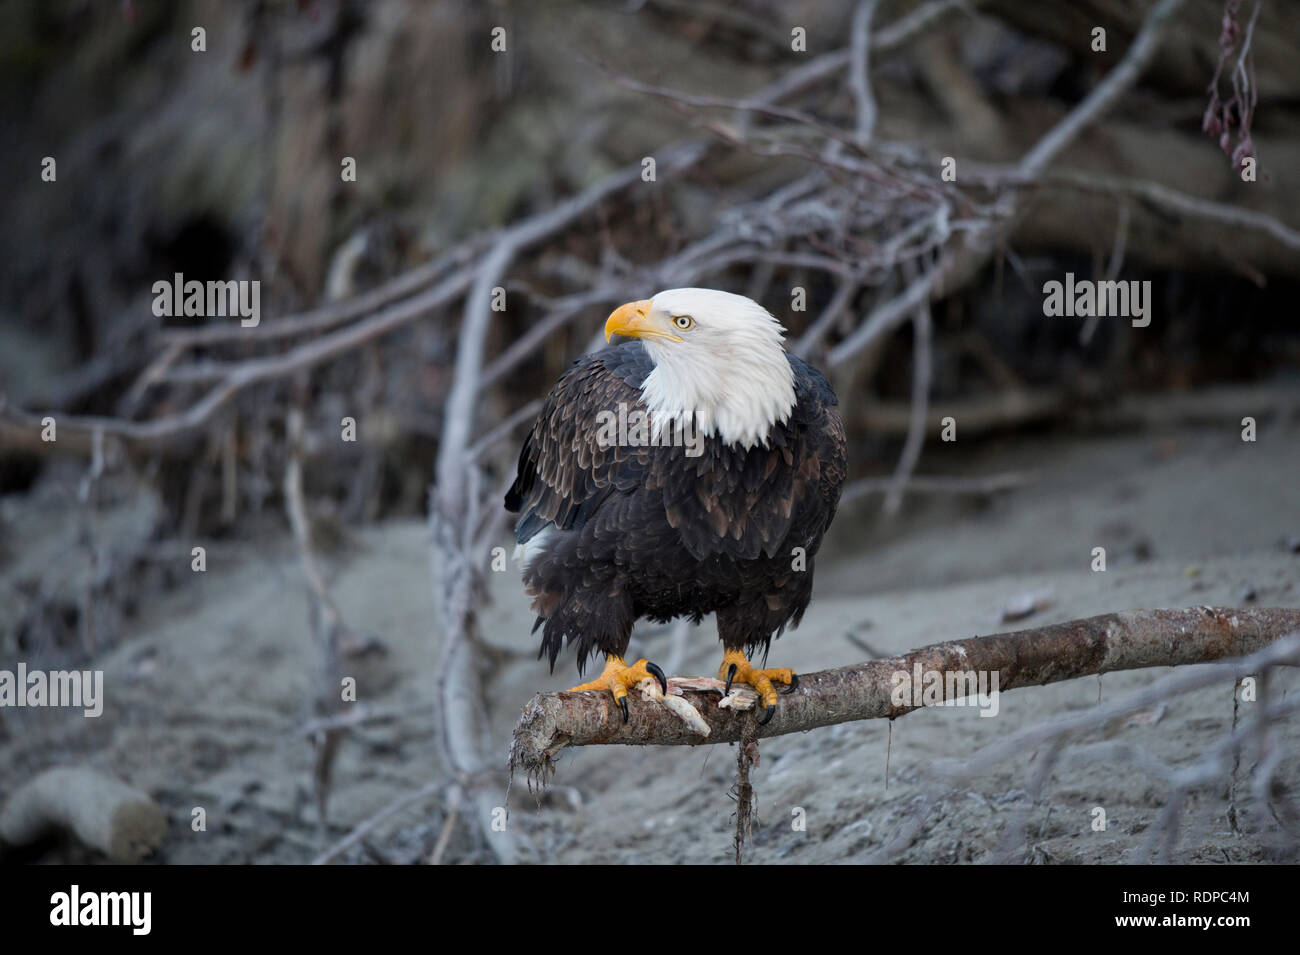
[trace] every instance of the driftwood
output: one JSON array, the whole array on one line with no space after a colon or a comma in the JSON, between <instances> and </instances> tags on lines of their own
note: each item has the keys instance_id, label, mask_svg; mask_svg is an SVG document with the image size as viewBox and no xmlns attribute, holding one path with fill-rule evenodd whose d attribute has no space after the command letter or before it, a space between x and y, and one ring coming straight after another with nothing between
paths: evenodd
<instances>
[{"instance_id":1,"label":"driftwood","mask_svg":"<svg viewBox=\"0 0 1300 955\"><path fill-rule=\"evenodd\" d=\"M697 709L710 730L707 737L695 732L672 711L651 702L633 703L627 724L609 694L591 692L538 694L527 704L515 728L510 758L511 768L526 771L531 778L544 779L553 758L563 747L599 744L690 745L738 741L747 730L760 739L850 721L901 716L919 707L893 703L894 674L900 671L997 672L1000 691L1120 670L1204 663L1250 653L1300 629L1300 609L1242 609L1199 607L1177 610L1139 610L1108 614L1034 629L945 642L894 657L800 676L797 690L781 698L771 722L754 728L755 715L718 706L718 695L668 684ZM943 686L943 700L953 699L949 686Z\"/></svg>"},{"instance_id":2,"label":"driftwood","mask_svg":"<svg viewBox=\"0 0 1300 955\"><path fill-rule=\"evenodd\" d=\"M17 847L29 845L53 831L68 831L88 847L99 850L115 862L135 862L152 853L161 843L167 824L164 812L149 796L116 779L88 769L58 768L41 773L13 793L0 816L0 842Z\"/></svg>"}]
</instances>

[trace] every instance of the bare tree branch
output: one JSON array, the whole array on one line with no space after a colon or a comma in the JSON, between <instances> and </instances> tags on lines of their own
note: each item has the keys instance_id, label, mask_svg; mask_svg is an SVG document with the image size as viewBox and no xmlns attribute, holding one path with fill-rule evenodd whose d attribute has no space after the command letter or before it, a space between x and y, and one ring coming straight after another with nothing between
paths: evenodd
<instances>
[{"instance_id":1,"label":"bare tree branch","mask_svg":"<svg viewBox=\"0 0 1300 955\"><path fill-rule=\"evenodd\" d=\"M500 506L483 500L481 476L470 442L476 416L488 329L493 315L493 289L502 283L516 254L561 229L617 191L640 179L640 163L609 176L582 193L504 231L473 274L473 285L466 299L451 391L447 399L430 508L431 565L441 629L441 648L438 687L439 744L445 766L467 790L475 810L473 817L489 846L503 862L514 861L515 851L513 834L489 829L495 798L479 782L487 748L487 725L474 639L475 595L482 585L483 555L475 552L480 514L485 506ZM697 161L705 153L702 146L690 144L670 150L660 158L663 169L677 171Z\"/></svg>"},{"instance_id":2,"label":"bare tree branch","mask_svg":"<svg viewBox=\"0 0 1300 955\"><path fill-rule=\"evenodd\" d=\"M234 324L213 325L190 329L164 329L161 336L166 344L188 348L234 343L261 343L289 337L316 334L370 313L419 291L444 277L446 273L461 270L483 251L491 236L473 236L428 262L410 269L358 296L261 324L253 331Z\"/></svg>"},{"instance_id":3,"label":"bare tree branch","mask_svg":"<svg viewBox=\"0 0 1300 955\"><path fill-rule=\"evenodd\" d=\"M1142 27L1117 67L1109 72L1084 100L1035 144L1019 163L1020 170L1027 174L1038 174L1086 128L1111 109L1121 96L1131 87L1154 56L1165 28L1185 0L1161 0L1147 15Z\"/></svg>"},{"instance_id":4,"label":"bare tree branch","mask_svg":"<svg viewBox=\"0 0 1300 955\"><path fill-rule=\"evenodd\" d=\"M999 673L999 691L1120 670L1201 663L1247 654L1300 630L1300 609L1243 609L1198 607L1181 610L1142 610L1114 613L1028 630L953 641L919 649L897 657L800 676L798 690L782 698L770 723L757 731L761 739L850 721L901 716L918 707L894 703L895 672L929 671ZM543 779L554 756L564 747L600 744L655 745L698 745L737 741L755 716L718 707L716 694L689 690L682 693L708 724L710 734L704 739L667 708L643 702L631 707L631 719L625 724L610 694L591 692L538 694L526 705L514 732L510 766ZM944 685L944 700L952 698L950 685Z\"/></svg>"},{"instance_id":5,"label":"bare tree branch","mask_svg":"<svg viewBox=\"0 0 1300 955\"><path fill-rule=\"evenodd\" d=\"M911 418L903 449L893 476L893 483L884 498L883 511L889 515L897 513L901 506L907 482L911 477L919 460L926 435L926 420L929 408L929 396L932 374L932 325L929 301L922 301L914 315L913 375L911 401Z\"/></svg>"},{"instance_id":6,"label":"bare tree branch","mask_svg":"<svg viewBox=\"0 0 1300 955\"><path fill-rule=\"evenodd\" d=\"M299 555L301 568L307 587L309 619L320 655L319 674L313 701L313 711L319 720L328 721L341 712L341 651L347 633L345 623L317 562L311 540L311 529L304 499L302 457L304 417L300 408L294 407L289 410L286 436L291 449L283 484L285 507ZM328 797L331 789L334 761L343 737L343 730L336 726L324 726L310 737L314 752L313 777L318 816L322 825L326 822Z\"/></svg>"},{"instance_id":7,"label":"bare tree branch","mask_svg":"<svg viewBox=\"0 0 1300 955\"><path fill-rule=\"evenodd\" d=\"M86 434L101 428L106 435L144 446L164 444L205 424L236 395L251 385L284 377L355 349L361 344L388 333L452 301L469 286L473 272L455 273L422 293L386 308L362 321L300 345L280 355L249 360L232 366L223 379L200 400L184 411L143 422L100 416L57 415L58 427L63 434ZM41 414L0 407L0 447L11 445L27 446L29 436L40 432ZM51 449L56 451L58 442L50 442Z\"/></svg>"},{"instance_id":8,"label":"bare tree branch","mask_svg":"<svg viewBox=\"0 0 1300 955\"><path fill-rule=\"evenodd\" d=\"M1071 170L1052 170L1030 176L1015 168L987 166L971 162L962 167L970 177L994 184L1015 184L1060 185L1084 191L1136 198L1160 208L1198 219L1267 234L1287 248L1300 250L1300 231L1265 213L1190 195L1157 182L1112 177Z\"/></svg>"},{"instance_id":9,"label":"bare tree branch","mask_svg":"<svg viewBox=\"0 0 1300 955\"><path fill-rule=\"evenodd\" d=\"M945 254L939 263L927 269L917 278L911 282L903 292L876 307L858 327L827 354L826 364L833 368L844 363L871 343L896 327L910 314L940 292L942 280L955 265L957 261L951 254Z\"/></svg>"},{"instance_id":10,"label":"bare tree branch","mask_svg":"<svg viewBox=\"0 0 1300 955\"><path fill-rule=\"evenodd\" d=\"M945 14L958 9L970 12L982 5L985 0L932 0L920 5L888 26L876 32L871 39L871 49L878 52L890 51L907 42L928 28Z\"/></svg>"},{"instance_id":11,"label":"bare tree branch","mask_svg":"<svg viewBox=\"0 0 1300 955\"><path fill-rule=\"evenodd\" d=\"M968 242L960 248L946 248L936 264L910 283L903 293L877 306L868 319L829 353L827 361L832 367L842 364L901 323L921 301L934 297L951 288L956 281L973 274L989 259L996 244L1008 234L1015 221L1016 201L1013 193L1009 193L1000 201L983 243ZM1097 121L1136 81L1157 50L1163 31L1183 0L1161 0L1147 16L1141 29L1121 61L1090 94L1046 134L1018 163L1017 172L1022 176L1031 178L1042 173L1050 162L1089 125Z\"/></svg>"},{"instance_id":12,"label":"bare tree branch","mask_svg":"<svg viewBox=\"0 0 1300 955\"><path fill-rule=\"evenodd\" d=\"M855 12L851 27L851 50L849 83L856 105L856 140L860 148L865 149L872 141L877 115L877 106L871 89L869 75L870 25L879 0L860 0Z\"/></svg>"}]
</instances>

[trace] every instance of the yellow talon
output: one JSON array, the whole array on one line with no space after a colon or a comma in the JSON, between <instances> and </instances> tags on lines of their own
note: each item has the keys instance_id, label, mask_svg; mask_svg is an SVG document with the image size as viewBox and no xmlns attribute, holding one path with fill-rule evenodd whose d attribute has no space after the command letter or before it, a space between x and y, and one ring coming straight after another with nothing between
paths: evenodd
<instances>
[{"instance_id":1,"label":"yellow talon","mask_svg":"<svg viewBox=\"0 0 1300 955\"><path fill-rule=\"evenodd\" d=\"M624 722L629 720L629 712L626 698L629 689L644 680L652 678L658 681L663 691L667 693L667 681L662 669L655 664L643 659L629 667L621 656L611 654L607 656L606 664L600 676L595 680L572 687L569 692L594 691L609 691L622 711Z\"/></svg>"},{"instance_id":2,"label":"yellow talon","mask_svg":"<svg viewBox=\"0 0 1300 955\"><path fill-rule=\"evenodd\" d=\"M741 650L726 649L717 679L725 681L727 693L733 683L744 683L749 685L758 693L765 712L759 722L764 725L772 718L777 702L777 691L773 683L785 684L787 693L793 692L798 684L798 677L791 668L757 669L752 666Z\"/></svg>"}]
</instances>

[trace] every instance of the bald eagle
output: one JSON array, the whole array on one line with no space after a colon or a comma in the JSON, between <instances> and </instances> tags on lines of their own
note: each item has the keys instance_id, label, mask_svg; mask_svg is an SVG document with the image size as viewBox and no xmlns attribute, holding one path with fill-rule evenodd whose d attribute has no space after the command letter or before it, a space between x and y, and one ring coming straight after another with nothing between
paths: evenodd
<instances>
[{"instance_id":1,"label":"bald eagle","mask_svg":"<svg viewBox=\"0 0 1300 955\"><path fill-rule=\"evenodd\" d=\"M521 449L516 480L504 499L507 510L517 513L517 553L543 636L539 656L548 655L552 671L564 641L575 645L580 676L590 655L599 651L607 663L598 679L572 688L610 692L628 720L627 689L652 676L667 690L662 669L644 659L630 666L623 661L635 620L665 621L715 614L724 653L718 679L752 685L764 705L762 724L771 719L777 702L776 684L793 693L798 680L791 668L758 669L749 662L789 625L797 626L811 598L815 554L835 513L846 472L845 438L834 392L821 372L783 349L784 329L766 309L746 297L714 290L681 287L618 308L607 319L604 336L630 339L580 358L555 384Z\"/></svg>"}]
</instances>

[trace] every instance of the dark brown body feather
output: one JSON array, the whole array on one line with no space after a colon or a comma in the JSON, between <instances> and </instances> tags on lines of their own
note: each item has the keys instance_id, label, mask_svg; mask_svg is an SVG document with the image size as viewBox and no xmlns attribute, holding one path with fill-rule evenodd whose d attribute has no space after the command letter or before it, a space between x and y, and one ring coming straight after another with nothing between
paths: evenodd
<instances>
[{"instance_id":1,"label":"dark brown body feather","mask_svg":"<svg viewBox=\"0 0 1300 955\"><path fill-rule=\"evenodd\" d=\"M593 651L624 655L635 619L646 617L658 621L716 613L720 638L728 649L765 650L787 624L797 625L811 597L815 554L836 510L846 471L845 438L834 394L822 373L792 356L797 401L788 421L774 425L766 445L744 449L705 437L703 454L691 458L682 446L600 446L598 416L602 410L644 409L639 388L654 365L639 342L605 348L578 361L554 387L521 450L517 479L505 498L508 510L520 513L516 536L521 545L551 527L545 548L525 569L524 581L543 630L542 650L553 667L565 640L576 645L579 671Z\"/></svg>"}]
</instances>

